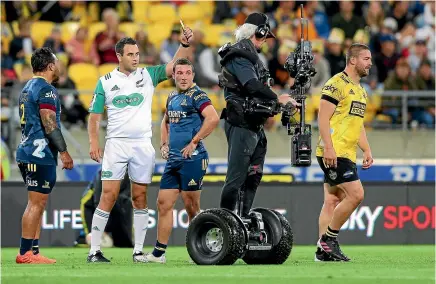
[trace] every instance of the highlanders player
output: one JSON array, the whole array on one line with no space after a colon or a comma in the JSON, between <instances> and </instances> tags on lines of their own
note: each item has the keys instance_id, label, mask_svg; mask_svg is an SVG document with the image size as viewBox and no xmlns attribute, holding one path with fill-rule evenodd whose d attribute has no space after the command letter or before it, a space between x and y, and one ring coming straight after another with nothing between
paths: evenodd
<instances>
[{"instance_id":1,"label":"highlanders player","mask_svg":"<svg viewBox=\"0 0 436 284\"><path fill-rule=\"evenodd\" d=\"M314 260L320 261L337 260L348 261L351 260L342 253L337 238L340 229L363 199L364 191L357 173L356 160L357 145L363 152L363 169L368 169L374 163L363 123L367 97L366 91L360 84L360 79L368 75L372 65L370 49L365 45L359 44L353 44L348 50L346 56L346 67L344 71L333 76L323 87L319 113L319 125L320 137L316 153L319 165L325 173L324 186L324 202L319 219L319 234L318 249Z\"/></svg>"},{"instance_id":2,"label":"highlanders player","mask_svg":"<svg viewBox=\"0 0 436 284\"><path fill-rule=\"evenodd\" d=\"M161 154L163 158L168 160L161 180L160 189L157 202L158 208L158 228L156 246L152 253L147 254L148 262L166 263L165 251L173 225L173 208L180 192L190 221L200 212L200 198L203 176L205 175L208 163L208 154L201 140L207 137L219 123L219 118L207 95L197 86L193 83L194 75L193 67L190 61L186 59L179 59L174 63L173 72L173 77L176 83L177 91L170 94L167 101L167 110L161 125Z\"/></svg>"},{"instance_id":3,"label":"highlanders player","mask_svg":"<svg viewBox=\"0 0 436 284\"><path fill-rule=\"evenodd\" d=\"M61 107L57 91L51 84L59 80L59 61L49 48L42 48L35 51L31 58L32 69L35 76L27 82L19 97L19 112L22 134L21 141L17 148L16 159L24 181L28 190L28 203L22 218L22 234L20 252L16 258L16 263L47 263L55 263L55 259L49 259L39 254L39 248L38 244L40 232L41 220L48 197L56 182L56 175L57 157L59 152L64 169L73 169L73 161L67 151L67 147L60 129L60 117Z\"/></svg>"},{"instance_id":4,"label":"highlanders player","mask_svg":"<svg viewBox=\"0 0 436 284\"><path fill-rule=\"evenodd\" d=\"M103 255L100 249L101 238L107 224L109 215L117 199L120 189L120 184L127 170L132 183L132 203L134 210L134 221L133 219L135 245L133 251L133 262L146 262L143 246L145 238L149 219L146 196L147 185L151 183L152 175L155 165L155 151L151 142L152 131L151 108L154 89L158 84L172 75L174 61L178 58L186 58L189 54L189 43L192 39L192 31L187 27L183 32L181 46L176 53L173 60L165 65L138 68L139 60L139 51L136 41L131 38L123 38L116 44L115 49L119 62L119 66L111 72L99 79L89 111L90 115L88 125L90 144L90 157L99 163L103 155L98 141L99 125L105 105L108 113L107 140L102 165L102 192L99 204L94 213L91 229L91 247L87 262L110 262Z\"/></svg>"}]
</instances>

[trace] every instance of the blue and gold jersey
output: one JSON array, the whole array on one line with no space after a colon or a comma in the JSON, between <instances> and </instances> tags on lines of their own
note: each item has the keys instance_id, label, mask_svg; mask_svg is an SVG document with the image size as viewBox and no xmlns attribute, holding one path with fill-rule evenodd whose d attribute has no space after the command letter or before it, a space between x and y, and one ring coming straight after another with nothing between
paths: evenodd
<instances>
[{"instance_id":1,"label":"blue and gold jersey","mask_svg":"<svg viewBox=\"0 0 436 284\"><path fill-rule=\"evenodd\" d=\"M169 156L169 160L176 159L183 159L181 150L188 145L201 128L204 119L201 113L205 107L206 107L212 104L206 93L194 84L191 88L183 92L179 93L175 91L170 94L167 100L167 109L166 113L169 120L169 145L170 151ZM194 155L206 152L206 150L202 142L200 142L193 154Z\"/></svg>"},{"instance_id":2,"label":"blue and gold jersey","mask_svg":"<svg viewBox=\"0 0 436 284\"><path fill-rule=\"evenodd\" d=\"M57 92L55 88L47 82L44 78L36 76L29 80L21 92L19 98L19 113L22 137L17 149L16 158L16 162L45 165L57 165L57 151L51 148L45 134L45 130L42 124L40 114L40 109L49 109L56 112L56 119L58 128L60 128L60 119L61 107Z\"/></svg>"}]
</instances>

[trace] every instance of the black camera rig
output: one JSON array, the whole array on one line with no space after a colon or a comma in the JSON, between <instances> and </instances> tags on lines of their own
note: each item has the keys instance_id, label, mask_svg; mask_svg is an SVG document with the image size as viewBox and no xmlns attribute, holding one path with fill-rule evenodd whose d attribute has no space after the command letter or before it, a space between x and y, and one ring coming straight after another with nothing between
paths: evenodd
<instances>
[{"instance_id":1,"label":"black camera rig","mask_svg":"<svg viewBox=\"0 0 436 284\"><path fill-rule=\"evenodd\" d=\"M293 166L302 167L306 167L311 165L311 125L305 123L305 106L306 94L310 88L311 84L311 77L315 76L316 72L313 66L314 57L312 53L312 47L310 41L304 39L304 24L306 24L308 38L308 28L307 21L303 16L303 5L301 5L301 39L295 51L290 53L284 66L290 75L295 78L294 84L290 89L291 96L301 105L298 108L300 116L299 120L294 119L294 115L298 112L291 113L290 108L283 110L281 119L282 125L287 127L288 135L292 136L291 141L291 162Z\"/></svg>"}]
</instances>

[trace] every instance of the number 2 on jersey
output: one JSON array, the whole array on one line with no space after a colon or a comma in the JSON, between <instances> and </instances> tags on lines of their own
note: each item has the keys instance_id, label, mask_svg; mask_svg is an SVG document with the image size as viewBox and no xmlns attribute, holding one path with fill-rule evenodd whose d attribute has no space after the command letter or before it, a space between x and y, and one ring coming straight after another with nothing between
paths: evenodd
<instances>
[{"instance_id":1,"label":"number 2 on jersey","mask_svg":"<svg viewBox=\"0 0 436 284\"><path fill-rule=\"evenodd\" d=\"M43 158L45 157L45 153L43 151L44 149L47 145L47 143L45 139L36 139L35 141L34 139L33 145L37 147L33 153L31 154L34 156L39 158Z\"/></svg>"},{"instance_id":2,"label":"number 2 on jersey","mask_svg":"<svg viewBox=\"0 0 436 284\"><path fill-rule=\"evenodd\" d=\"M22 102L22 104L20 104L20 108L22 113L21 115L20 122L21 125L26 124L25 117L25 106Z\"/></svg>"}]
</instances>

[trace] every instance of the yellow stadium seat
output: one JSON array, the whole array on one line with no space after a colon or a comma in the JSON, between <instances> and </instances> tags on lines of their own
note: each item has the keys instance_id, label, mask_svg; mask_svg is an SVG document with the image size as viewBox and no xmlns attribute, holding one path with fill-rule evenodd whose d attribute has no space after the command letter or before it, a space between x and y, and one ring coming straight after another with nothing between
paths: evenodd
<instances>
[{"instance_id":1,"label":"yellow stadium seat","mask_svg":"<svg viewBox=\"0 0 436 284\"><path fill-rule=\"evenodd\" d=\"M120 24L119 29L126 34L126 36L134 38L136 37L137 30L138 32L140 28L138 24L134 23L127 22L125 23Z\"/></svg>"},{"instance_id":2,"label":"yellow stadium seat","mask_svg":"<svg viewBox=\"0 0 436 284\"><path fill-rule=\"evenodd\" d=\"M151 25L147 26L147 32L150 42L158 49L156 50L160 50L160 47L163 41L168 38L171 34L172 24L167 24L169 25L163 24L153 24L155 25Z\"/></svg>"},{"instance_id":3,"label":"yellow stadium seat","mask_svg":"<svg viewBox=\"0 0 436 284\"><path fill-rule=\"evenodd\" d=\"M68 72L69 76L74 82L80 94L79 97L85 108L89 107L93 97L93 91L97 83L99 76L98 69L92 64L80 63L70 65Z\"/></svg>"},{"instance_id":4,"label":"yellow stadium seat","mask_svg":"<svg viewBox=\"0 0 436 284\"><path fill-rule=\"evenodd\" d=\"M314 106L316 111L317 110L319 109L320 99L321 101L321 95L319 94L315 94L317 95L312 95L311 98L311 102Z\"/></svg>"},{"instance_id":5,"label":"yellow stadium seat","mask_svg":"<svg viewBox=\"0 0 436 284\"><path fill-rule=\"evenodd\" d=\"M88 21L91 23L95 23L99 21L100 14L100 10L99 3L97 2L90 2L88 8Z\"/></svg>"},{"instance_id":6,"label":"yellow stadium seat","mask_svg":"<svg viewBox=\"0 0 436 284\"><path fill-rule=\"evenodd\" d=\"M212 25L206 26L204 29L204 38L203 43L210 46L218 46L220 41L221 35L226 31L226 27L224 25L218 24L214 24Z\"/></svg>"},{"instance_id":7,"label":"yellow stadium seat","mask_svg":"<svg viewBox=\"0 0 436 284\"><path fill-rule=\"evenodd\" d=\"M150 5L150 2L144 1L134 1L132 2L133 18L134 22L139 23L147 23L148 21L148 9Z\"/></svg>"},{"instance_id":8,"label":"yellow stadium seat","mask_svg":"<svg viewBox=\"0 0 436 284\"><path fill-rule=\"evenodd\" d=\"M221 111L222 109L222 107L221 102L219 97L220 95L215 93L209 92L208 95L209 99L210 99L212 104L217 111Z\"/></svg>"},{"instance_id":9,"label":"yellow stadium seat","mask_svg":"<svg viewBox=\"0 0 436 284\"><path fill-rule=\"evenodd\" d=\"M195 2L201 7L201 12L202 10L204 14L204 18L203 19L206 24L211 24L215 9L215 5L214 1L197 1L199 2Z\"/></svg>"},{"instance_id":10,"label":"yellow stadium seat","mask_svg":"<svg viewBox=\"0 0 436 284\"><path fill-rule=\"evenodd\" d=\"M31 26L31 33L32 39L36 48L38 48L42 47L45 41L50 35L55 24L53 22L43 21L35 21Z\"/></svg>"},{"instance_id":11,"label":"yellow stadium seat","mask_svg":"<svg viewBox=\"0 0 436 284\"><path fill-rule=\"evenodd\" d=\"M98 69L99 75L100 77L105 75L111 72L116 68L119 66L116 64L111 63L107 63L99 66Z\"/></svg>"},{"instance_id":12,"label":"yellow stadium seat","mask_svg":"<svg viewBox=\"0 0 436 284\"><path fill-rule=\"evenodd\" d=\"M176 11L174 7L175 6L173 6L169 4L157 4L155 5L151 5L148 9L148 18L151 23L161 23L172 24L178 22Z\"/></svg>"},{"instance_id":13,"label":"yellow stadium seat","mask_svg":"<svg viewBox=\"0 0 436 284\"><path fill-rule=\"evenodd\" d=\"M20 32L19 29L18 21L14 21L11 23L13 34L16 36L18 36Z\"/></svg>"},{"instance_id":14,"label":"yellow stadium seat","mask_svg":"<svg viewBox=\"0 0 436 284\"><path fill-rule=\"evenodd\" d=\"M9 49L10 43L14 37L11 27L9 24L10 23L2 23L1 30L2 49L2 50L4 53L5 54L9 54Z\"/></svg>"},{"instance_id":15,"label":"yellow stadium seat","mask_svg":"<svg viewBox=\"0 0 436 284\"><path fill-rule=\"evenodd\" d=\"M186 3L179 6L178 11L179 16L183 21L185 23L189 23L197 21L202 21L205 17L206 16L205 12L199 4L195 3Z\"/></svg>"},{"instance_id":16,"label":"yellow stadium seat","mask_svg":"<svg viewBox=\"0 0 436 284\"><path fill-rule=\"evenodd\" d=\"M61 24L62 41L64 44L71 40L71 39L75 37L77 31L80 26L80 23L76 22L65 22Z\"/></svg>"},{"instance_id":17,"label":"yellow stadium seat","mask_svg":"<svg viewBox=\"0 0 436 284\"><path fill-rule=\"evenodd\" d=\"M13 68L19 80L21 77L21 76L23 65L22 63L15 63L13 66Z\"/></svg>"},{"instance_id":18,"label":"yellow stadium seat","mask_svg":"<svg viewBox=\"0 0 436 284\"><path fill-rule=\"evenodd\" d=\"M88 40L93 41L94 41L95 38L97 34L105 30L106 30L106 24L102 22L97 22L90 25L88 31Z\"/></svg>"}]
</instances>

